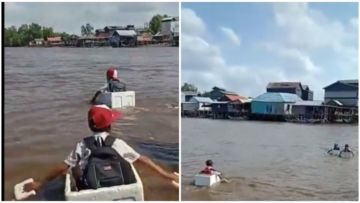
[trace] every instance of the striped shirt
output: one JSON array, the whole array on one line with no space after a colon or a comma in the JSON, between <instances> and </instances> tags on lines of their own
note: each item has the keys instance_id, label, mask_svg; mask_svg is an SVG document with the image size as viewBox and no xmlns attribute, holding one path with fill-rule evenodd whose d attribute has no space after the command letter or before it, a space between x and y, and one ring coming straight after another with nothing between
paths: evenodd
<instances>
[{"instance_id":1,"label":"striped shirt","mask_svg":"<svg viewBox=\"0 0 360 203\"><path fill-rule=\"evenodd\" d=\"M81 170L84 170L86 166L91 153L90 149L85 146L84 140L83 140L76 144L75 149L70 152L70 153L64 161L65 163L71 167L79 166ZM116 150L119 155L121 156L130 163L132 163L137 160L140 156L140 154L138 153L131 147L125 142L122 140L117 138L114 142L112 146L112 148ZM100 139L105 140L109 133L105 132L100 132L102 133L96 133L91 136L94 136L96 140Z\"/></svg>"}]
</instances>

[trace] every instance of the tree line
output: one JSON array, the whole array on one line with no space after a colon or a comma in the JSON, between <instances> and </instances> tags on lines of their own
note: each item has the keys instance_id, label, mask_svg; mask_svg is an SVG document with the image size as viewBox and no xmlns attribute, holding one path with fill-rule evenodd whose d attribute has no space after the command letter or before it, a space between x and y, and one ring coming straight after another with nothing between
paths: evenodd
<instances>
[{"instance_id":1,"label":"tree line","mask_svg":"<svg viewBox=\"0 0 360 203\"><path fill-rule=\"evenodd\" d=\"M42 26L36 23L29 24L23 24L18 28L14 26L9 27L4 29L5 33L4 38L4 45L13 47L26 46L30 44L28 43L36 39L40 38L45 40L49 37L62 37L63 40L67 41L71 35L65 32L55 32L52 27L48 27ZM152 33L150 34L155 34L159 32L161 28L161 20L169 15L163 15L157 14L152 17L149 23L149 28L148 26L147 32ZM81 29L81 36L90 36L94 34L94 27L89 23L85 24L87 25L82 25L80 29Z\"/></svg>"},{"instance_id":2,"label":"tree line","mask_svg":"<svg viewBox=\"0 0 360 203\"><path fill-rule=\"evenodd\" d=\"M187 91L196 93L198 97L199 96L204 97L208 97L210 96L210 92L209 91L199 92L197 87L195 85L188 83L185 82L182 86L181 89L182 92L187 92Z\"/></svg>"}]
</instances>

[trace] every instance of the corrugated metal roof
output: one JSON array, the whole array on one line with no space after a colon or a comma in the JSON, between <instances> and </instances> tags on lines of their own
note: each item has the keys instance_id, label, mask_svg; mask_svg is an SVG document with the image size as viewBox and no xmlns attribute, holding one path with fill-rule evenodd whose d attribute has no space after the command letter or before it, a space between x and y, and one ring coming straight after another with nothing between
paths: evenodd
<instances>
[{"instance_id":1,"label":"corrugated metal roof","mask_svg":"<svg viewBox=\"0 0 360 203\"><path fill-rule=\"evenodd\" d=\"M223 104L230 103L228 101L213 101L212 104Z\"/></svg>"},{"instance_id":2,"label":"corrugated metal roof","mask_svg":"<svg viewBox=\"0 0 360 203\"><path fill-rule=\"evenodd\" d=\"M292 105L299 106L321 106L323 105L323 101L298 101L294 104Z\"/></svg>"},{"instance_id":3,"label":"corrugated metal roof","mask_svg":"<svg viewBox=\"0 0 360 203\"><path fill-rule=\"evenodd\" d=\"M135 36L138 34L133 30L116 30L117 33L121 36Z\"/></svg>"},{"instance_id":4,"label":"corrugated metal roof","mask_svg":"<svg viewBox=\"0 0 360 203\"><path fill-rule=\"evenodd\" d=\"M198 102L207 103L211 103L214 101L212 100L208 97L194 97L189 101L193 101L196 100Z\"/></svg>"},{"instance_id":5,"label":"corrugated metal roof","mask_svg":"<svg viewBox=\"0 0 360 203\"><path fill-rule=\"evenodd\" d=\"M182 91L181 93L185 95L197 95L197 93L196 92L188 91Z\"/></svg>"},{"instance_id":6,"label":"corrugated metal roof","mask_svg":"<svg viewBox=\"0 0 360 203\"><path fill-rule=\"evenodd\" d=\"M301 83L299 82L270 82L267 86L267 88L284 88L297 87L301 87Z\"/></svg>"},{"instance_id":7,"label":"corrugated metal roof","mask_svg":"<svg viewBox=\"0 0 360 203\"><path fill-rule=\"evenodd\" d=\"M338 106L343 106L343 105L340 101L336 100L331 100L326 103L329 105L331 105L333 103L337 105Z\"/></svg>"},{"instance_id":8,"label":"corrugated metal roof","mask_svg":"<svg viewBox=\"0 0 360 203\"><path fill-rule=\"evenodd\" d=\"M230 101L234 102L235 101L240 101L242 103L248 102L249 99L246 97L241 96L232 94L226 94L225 97L227 97Z\"/></svg>"},{"instance_id":9,"label":"corrugated metal roof","mask_svg":"<svg viewBox=\"0 0 360 203\"><path fill-rule=\"evenodd\" d=\"M285 93L275 93L269 92L271 93L265 93L253 99L252 102L293 102L302 101L302 100L299 96L295 94Z\"/></svg>"},{"instance_id":10,"label":"corrugated metal roof","mask_svg":"<svg viewBox=\"0 0 360 203\"><path fill-rule=\"evenodd\" d=\"M349 84L358 83L358 80L339 80L339 82Z\"/></svg>"},{"instance_id":11,"label":"corrugated metal roof","mask_svg":"<svg viewBox=\"0 0 360 203\"><path fill-rule=\"evenodd\" d=\"M358 87L358 80L339 80L323 88L324 89L326 89L331 86L337 83L341 83L348 86L354 87Z\"/></svg>"}]
</instances>

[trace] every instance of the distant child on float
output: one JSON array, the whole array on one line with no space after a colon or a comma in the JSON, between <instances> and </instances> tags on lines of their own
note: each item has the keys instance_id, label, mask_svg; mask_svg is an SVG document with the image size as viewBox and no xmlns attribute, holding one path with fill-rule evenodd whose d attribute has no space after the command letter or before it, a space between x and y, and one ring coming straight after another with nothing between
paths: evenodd
<instances>
[{"instance_id":1,"label":"distant child on float","mask_svg":"<svg viewBox=\"0 0 360 203\"><path fill-rule=\"evenodd\" d=\"M104 104L99 101L97 101L98 97L101 93L110 92L121 92L126 91L126 84L120 81L118 77L118 71L113 67L109 67L106 73L106 79L107 81L105 85L97 91L91 100L90 103L95 105L96 104Z\"/></svg>"},{"instance_id":2,"label":"distant child on float","mask_svg":"<svg viewBox=\"0 0 360 203\"><path fill-rule=\"evenodd\" d=\"M199 172L202 174L206 174L210 175L215 174L219 175L222 173L218 172L215 168L214 170L213 163L213 161L212 160L208 160L205 162L206 166L202 171Z\"/></svg>"}]
</instances>

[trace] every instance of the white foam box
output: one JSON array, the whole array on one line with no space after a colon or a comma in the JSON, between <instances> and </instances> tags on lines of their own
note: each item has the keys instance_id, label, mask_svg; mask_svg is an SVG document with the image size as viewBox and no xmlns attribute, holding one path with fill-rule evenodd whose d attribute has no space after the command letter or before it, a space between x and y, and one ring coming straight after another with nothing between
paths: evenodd
<instances>
[{"instance_id":1,"label":"white foam box","mask_svg":"<svg viewBox=\"0 0 360 203\"><path fill-rule=\"evenodd\" d=\"M108 92L100 94L98 100L102 102L101 103L105 104L110 107L113 108L133 107L135 106L135 92L133 91L126 91L124 92Z\"/></svg>"},{"instance_id":2,"label":"white foam box","mask_svg":"<svg viewBox=\"0 0 360 203\"><path fill-rule=\"evenodd\" d=\"M198 174L196 175L195 176L195 185L200 186L211 186L220 181L220 180L219 176L215 174L211 175L203 174Z\"/></svg>"},{"instance_id":3,"label":"white foam box","mask_svg":"<svg viewBox=\"0 0 360 203\"><path fill-rule=\"evenodd\" d=\"M132 166L137 182L132 184L100 188L96 189L90 189L78 191L71 191L71 175L69 172L66 176L65 189L65 199L68 201L144 201L144 195L142 182L135 168Z\"/></svg>"}]
</instances>

